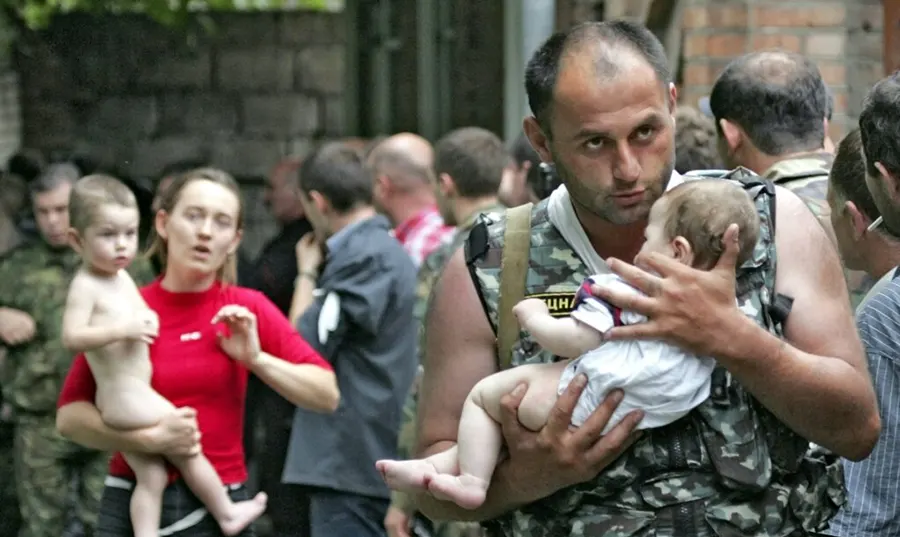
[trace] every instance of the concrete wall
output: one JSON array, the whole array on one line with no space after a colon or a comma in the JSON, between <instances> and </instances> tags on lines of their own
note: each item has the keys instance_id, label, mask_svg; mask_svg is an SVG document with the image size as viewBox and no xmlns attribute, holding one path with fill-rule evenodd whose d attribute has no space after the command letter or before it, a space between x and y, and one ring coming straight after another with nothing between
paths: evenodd
<instances>
[{"instance_id":1,"label":"concrete wall","mask_svg":"<svg viewBox=\"0 0 900 537\"><path fill-rule=\"evenodd\" d=\"M22 89L23 144L43 150L72 150L88 154L136 178L156 179L162 167L176 159L203 158L237 176L264 176L283 156L304 154L314 138L344 135L345 28L343 14L297 12L272 14L234 14L216 17L215 34L170 31L141 17L73 15L58 18L48 30L24 36L15 61ZM274 228L261 202L261 187L248 185L244 196L248 207L247 249L252 255Z\"/></svg>"}]
</instances>

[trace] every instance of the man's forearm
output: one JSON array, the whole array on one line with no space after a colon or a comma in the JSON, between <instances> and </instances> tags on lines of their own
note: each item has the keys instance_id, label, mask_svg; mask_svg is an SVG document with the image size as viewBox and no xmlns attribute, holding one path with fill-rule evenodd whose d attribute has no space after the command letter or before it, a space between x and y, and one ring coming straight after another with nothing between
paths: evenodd
<instances>
[{"instance_id":1,"label":"man's forearm","mask_svg":"<svg viewBox=\"0 0 900 537\"><path fill-rule=\"evenodd\" d=\"M316 281L310 276L301 274L296 279L294 292L289 313L289 319L292 325L296 326L298 321L314 301L314 293Z\"/></svg>"},{"instance_id":2,"label":"man's forearm","mask_svg":"<svg viewBox=\"0 0 900 537\"><path fill-rule=\"evenodd\" d=\"M783 341L747 319L747 323L735 330L730 330L729 347L717 359L727 369L765 406L782 421L803 437L849 459L858 460L867 456L877 438L861 437L860 432L872 430L868 421L879 417L869 411L874 403L859 395L871 392L869 378L840 358L813 355L800 350Z\"/></svg>"}]
</instances>

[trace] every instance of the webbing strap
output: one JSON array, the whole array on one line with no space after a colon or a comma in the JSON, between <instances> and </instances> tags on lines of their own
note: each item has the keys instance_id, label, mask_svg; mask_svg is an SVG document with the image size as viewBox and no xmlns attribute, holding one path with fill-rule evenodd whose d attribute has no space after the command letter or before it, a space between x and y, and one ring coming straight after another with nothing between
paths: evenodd
<instances>
[{"instance_id":1,"label":"webbing strap","mask_svg":"<svg viewBox=\"0 0 900 537\"><path fill-rule=\"evenodd\" d=\"M532 202L521 206L507 209L503 251L501 259L501 272L498 309L498 364L501 371L511 366L513 345L519 336L519 324L512 312L513 307L524 298L530 249Z\"/></svg>"}]
</instances>

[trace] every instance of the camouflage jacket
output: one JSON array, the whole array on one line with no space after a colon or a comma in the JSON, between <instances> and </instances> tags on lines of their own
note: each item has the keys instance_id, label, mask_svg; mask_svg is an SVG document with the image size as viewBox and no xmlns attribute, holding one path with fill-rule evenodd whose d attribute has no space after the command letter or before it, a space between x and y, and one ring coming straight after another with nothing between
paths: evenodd
<instances>
[{"instance_id":1,"label":"camouflage jacket","mask_svg":"<svg viewBox=\"0 0 900 537\"><path fill-rule=\"evenodd\" d=\"M790 190L799 196L818 219L833 242L836 242L830 218L831 212L827 201L828 179L834 156L825 152L821 152L780 161L769 168L763 175L778 185ZM875 282L872 278L862 271L854 271L845 268L844 273L848 288L853 311Z\"/></svg>"},{"instance_id":2,"label":"camouflage jacket","mask_svg":"<svg viewBox=\"0 0 900 537\"><path fill-rule=\"evenodd\" d=\"M71 280L81 264L81 258L69 248L51 249L43 240L35 239L19 246L0 258L0 306L20 310L30 315L36 323L36 336L29 342L9 348L0 383L3 387L4 399L12 405L13 412L20 415L54 415L57 398L74 355L62 346L61 335L62 317ZM138 285L149 282L153 277L149 262L136 260L129 269Z\"/></svg>"},{"instance_id":3,"label":"camouflage jacket","mask_svg":"<svg viewBox=\"0 0 900 537\"><path fill-rule=\"evenodd\" d=\"M612 537L640 536L683 537L739 536L744 537L797 536L824 529L844 500L843 477L838 457L822 450L812 450L808 442L791 431L757 401L721 366L714 371L711 397L684 418L668 426L649 431L599 476L484 524L493 537L603 536ZM784 310L775 307L774 282L776 259L773 225L774 187L741 168L729 173L729 178L740 181L753 195L761 218L761 233L754 255L739 270L737 287L742 310L779 337ZM526 296L544 298L554 315L568 315L576 289L587 275L586 267L549 221L545 201L534 207ZM484 220L485 232L472 232L466 246L467 259L492 326L497 330L501 257L505 220L497 218ZM542 350L523 329L513 351L512 365L556 361L554 356Z\"/></svg>"}]
</instances>

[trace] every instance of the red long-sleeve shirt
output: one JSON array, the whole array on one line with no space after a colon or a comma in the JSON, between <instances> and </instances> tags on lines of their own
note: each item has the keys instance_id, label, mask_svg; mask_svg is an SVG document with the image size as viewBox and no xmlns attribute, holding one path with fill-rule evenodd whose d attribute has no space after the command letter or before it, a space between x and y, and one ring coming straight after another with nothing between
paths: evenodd
<instances>
[{"instance_id":1,"label":"red long-sleeve shirt","mask_svg":"<svg viewBox=\"0 0 900 537\"><path fill-rule=\"evenodd\" d=\"M246 288L216 284L207 291L192 293L173 293L163 289L159 279L140 290L144 299L160 318L159 336L150 347L150 358L153 366L152 387L177 407L191 407L196 410L203 451L225 484L242 483L247 477L242 437L248 370L219 349L216 334L224 331L224 324L212 325L211 320L221 307L231 304L245 306L256 315L260 344L264 352L292 363L309 363L331 371L331 366L303 340L280 311L261 293ZM95 402L96 383L84 355L80 354L74 360L59 397L58 408L77 401ZM133 479L133 473L120 453L115 453L110 464L110 475ZM170 478L177 479L178 473L172 468Z\"/></svg>"}]
</instances>

